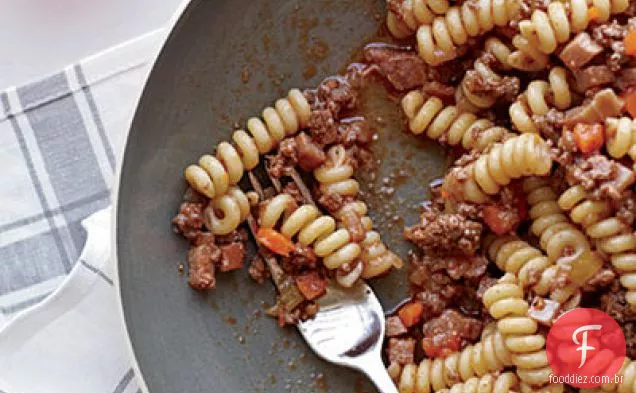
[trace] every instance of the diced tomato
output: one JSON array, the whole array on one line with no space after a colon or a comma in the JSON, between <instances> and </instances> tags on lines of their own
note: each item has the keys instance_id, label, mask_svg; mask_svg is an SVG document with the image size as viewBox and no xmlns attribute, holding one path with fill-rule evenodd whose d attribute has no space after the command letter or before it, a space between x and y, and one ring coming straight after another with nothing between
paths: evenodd
<instances>
[{"instance_id":1,"label":"diced tomato","mask_svg":"<svg viewBox=\"0 0 636 393\"><path fill-rule=\"evenodd\" d=\"M590 22L594 22L598 20L600 16L600 14L599 9L593 6L588 9L588 18Z\"/></svg>"},{"instance_id":2,"label":"diced tomato","mask_svg":"<svg viewBox=\"0 0 636 393\"><path fill-rule=\"evenodd\" d=\"M506 213L501 207L493 205L488 205L483 208L483 217L484 221L491 231L498 235L503 235L508 233L513 230L520 220L516 217L511 217L510 211ZM515 218L517 219L510 219Z\"/></svg>"},{"instance_id":3,"label":"diced tomato","mask_svg":"<svg viewBox=\"0 0 636 393\"><path fill-rule=\"evenodd\" d=\"M636 118L636 88L633 88L624 93L621 98L623 99L625 104L625 108L632 118Z\"/></svg>"},{"instance_id":4,"label":"diced tomato","mask_svg":"<svg viewBox=\"0 0 636 393\"><path fill-rule=\"evenodd\" d=\"M574 139L576 144L580 151L586 154L589 153L594 152L602 148L604 141L604 127L600 124L577 124L574 128Z\"/></svg>"},{"instance_id":5,"label":"diced tomato","mask_svg":"<svg viewBox=\"0 0 636 393\"><path fill-rule=\"evenodd\" d=\"M453 331L448 334L431 337L426 337L421 340L422 347L426 355L430 358L445 357L459 350L461 346L461 338L458 333Z\"/></svg>"},{"instance_id":6,"label":"diced tomato","mask_svg":"<svg viewBox=\"0 0 636 393\"><path fill-rule=\"evenodd\" d=\"M624 41L625 53L632 56L636 56L636 29L629 31L629 32L624 39Z\"/></svg>"},{"instance_id":7,"label":"diced tomato","mask_svg":"<svg viewBox=\"0 0 636 393\"><path fill-rule=\"evenodd\" d=\"M398 315L403 324L408 328L413 326L419 323L421 319L422 315L424 309L422 304L418 302L411 302L406 304L398 311Z\"/></svg>"},{"instance_id":8,"label":"diced tomato","mask_svg":"<svg viewBox=\"0 0 636 393\"><path fill-rule=\"evenodd\" d=\"M256 237L258 242L276 254L284 256L288 256L295 248L294 243L280 233L272 229L268 228L260 228L257 233Z\"/></svg>"},{"instance_id":9,"label":"diced tomato","mask_svg":"<svg viewBox=\"0 0 636 393\"><path fill-rule=\"evenodd\" d=\"M301 293L305 299L310 300L314 300L320 297L325 294L327 286L327 281L320 277L318 273L314 271L315 272L309 272L295 277L296 285Z\"/></svg>"}]
</instances>

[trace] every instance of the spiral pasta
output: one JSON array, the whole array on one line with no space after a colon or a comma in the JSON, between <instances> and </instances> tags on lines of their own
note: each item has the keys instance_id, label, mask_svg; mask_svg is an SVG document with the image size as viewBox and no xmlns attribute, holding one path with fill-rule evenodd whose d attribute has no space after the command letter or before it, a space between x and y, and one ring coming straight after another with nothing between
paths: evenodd
<instances>
[{"instance_id":1,"label":"spiral pasta","mask_svg":"<svg viewBox=\"0 0 636 393\"><path fill-rule=\"evenodd\" d=\"M478 117L471 113L463 113L455 106L444 106L440 98L431 97L426 100L419 91L415 90L408 93L402 100L402 108L409 122L409 129L416 135L425 132L429 138L442 141L452 146L461 144L464 149L482 151L495 142L499 142L514 135L505 128L496 126L489 120Z\"/></svg>"},{"instance_id":2,"label":"spiral pasta","mask_svg":"<svg viewBox=\"0 0 636 393\"><path fill-rule=\"evenodd\" d=\"M516 372L523 384L533 387L542 387L549 384L549 377L552 371L548 364L545 348L546 337L538 332L538 323L526 315L530 305L524 298L523 289L518 285L516 276L507 273L498 283L491 287L484 293L483 302L492 317L498 320L497 329L503 337L506 346L510 352L512 362L517 368Z\"/></svg>"},{"instance_id":3,"label":"spiral pasta","mask_svg":"<svg viewBox=\"0 0 636 393\"><path fill-rule=\"evenodd\" d=\"M448 0L405 0L394 5L398 9L389 10L387 14L387 26L391 34L395 37L401 39L413 35L419 26L423 24L430 24L436 15L444 14L448 10L449 6Z\"/></svg>"},{"instance_id":4,"label":"spiral pasta","mask_svg":"<svg viewBox=\"0 0 636 393\"><path fill-rule=\"evenodd\" d=\"M523 134L511 138L502 143L495 143L487 154L483 154L475 161L463 168L456 168L447 175L442 186L450 195L454 195L457 199L480 203L488 202L488 196L498 193L502 186L509 184L511 180L525 176L549 174L552 164L548 146L542 138L535 134Z\"/></svg>"},{"instance_id":5,"label":"spiral pasta","mask_svg":"<svg viewBox=\"0 0 636 393\"><path fill-rule=\"evenodd\" d=\"M337 211L332 214L340 221L347 212L351 212L360 218L365 232L364 237L360 243L362 250L360 258L363 266L359 271L355 271L350 275L337 277L338 281L346 286L350 286L355 280L355 274L366 279L379 276L385 273L392 267L400 268L404 262L388 248L382 241L379 233L373 230L373 223L367 215L368 209L367 205L363 202L355 200L347 203ZM354 168L349 161L344 146L336 145L330 148L327 153L327 161L314 171L314 177L318 181L320 190L325 194L332 193L347 197L356 197L359 190L359 184L353 177Z\"/></svg>"},{"instance_id":6,"label":"spiral pasta","mask_svg":"<svg viewBox=\"0 0 636 393\"><path fill-rule=\"evenodd\" d=\"M312 246L317 256L322 258L324 266L331 270L336 269L346 263L352 262L359 257L362 251L359 245L351 241L351 235L347 229L337 229L334 218L322 215L318 209L312 204L305 204L289 212L295 205L295 201L291 195L284 193L276 196L268 202L259 214L259 225L263 228L274 228L281 219L280 233L289 239L297 237L297 241L304 246Z\"/></svg>"},{"instance_id":7,"label":"spiral pasta","mask_svg":"<svg viewBox=\"0 0 636 393\"><path fill-rule=\"evenodd\" d=\"M456 352L445 358L426 359L418 364L407 364L402 369L397 383L399 391L403 393L427 393L431 391L436 392L450 387L461 382L466 382L476 377L482 377L490 373L502 371L506 367L512 365L511 352L507 349L502 334L497 332L483 339L476 344L468 346L460 352Z\"/></svg>"},{"instance_id":8,"label":"spiral pasta","mask_svg":"<svg viewBox=\"0 0 636 393\"><path fill-rule=\"evenodd\" d=\"M481 35L491 30L496 26L505 26L518 14L521 4L519 0L505 0L501 1L487 0L479 0L477 7L469 2L465 2L460 6L453 6L449 8L444 16L438 16L430 23L421 25L418 29L416 34L419 54L429 65L438 65L457 56L457 46L466 44L469 38Z\"/></svg>"},{"instance_id":9,"label":"spiral pasta","mask_svg":"<svg viewBox=\"0 0 636 393\"><path fill-rule=\"evenodd\" d=\"M439 393L471 393L475 392L486 393L507 393L514 390L518 384L518 379L514 373L510 372L506 372L498 375L487 374L480 378L475 377L470 379L463 383L454 384L450 389L442 389Z\"/></svg>"},{"instance_id":10,"label":"spiral pasta","mask_svg":"<svg viewBox=\"0 0 636 393\"><path fill-rule=\"evenodd\" d=\"M230 233L240 225L248 216L250 212L250 204L248 198L244 192L237 187L231 185L226 194L218 196L213 199L205 210L205 223L209 230L216 235L225 235ZM221 213L219 216L217 212Z\"/></svg>"},{"instance_id":11,"label":"spiral pasta","mask_svg":"<svg viewBox=\"0 0 636 393\"><path fill-rule=\"evenodd\" d=\"M494 106L497 100L497 96L487 92L472 91L467 81L467 77L465 75L456 91L455 97L458 107L463 110L475 113L481 110L485 110ZM495 58L498 64L501 69L509 69L508 60L511 50L499 38L493 37L488 37L484 44L484 50ZM480 57L474 62L473 70L481 74L486 79L497 81L503 78L497 73L485 62Z\"/></svg>"},{"instance_id":12,"label":"spiral pasta","mask_svg":"<svg viewBox=\"0 0 636 393\"><path fill-rule=\"evenodd\" d=\"M250 170L257 166L260 160L260 155L266 154L276 147L281 140L287 136L295 134L301 129L307 126L311 112L310 106L300 89L291 89L286 98L277 100L273 108L269 107L262 111L262 119L255 117L249 119L247 123L247 132L243 130L236 130L232 137L234 143L224 142L219 143L216 150L216 156L210 155L204 155L199 159L198 164L188 166L185 171L185 178L192 188L211 199L225 194L230 186L238 183L246 170Z\"/></svg>"},{"instance_id":13,"label":"spiral pasta","mask_svg":"<svg viewBox=\"0 0 636 393\"><path fill-rule=\"evenodd\" d=\"M572 102L571 94L567 80L567 74L565 68L561 67L554 67L549 74L548 81L538 80L531 81L528 86L526 91L521 95L522 100L518 100L510 106L509 111L510 118L512 123L516 129L523 133L538 133L539 129L531 116L536 115L546 115L552 106L562 111L569 108Z\"/></svg>"},{"instance_id":14,"label":"spiral pasta","mask_svg":"<svg viewBox=\"0 0 636 393\"><path fill-rule=\"evenodd\" d=\"M548 4L547 12L540 9L533 10L530 18L519 22L520 34L514 37L513 44L517 49L511 56L509 60L513 67L528 71L534 71L538 69L528 69L530 63L534 68L547 65L547 55L556 51L558 45L568 42L571 36L586 29L589 23L588 0L568 0L566 1L553 1ZM629 5L629 0L594 0L593 4L598 12L597 21L601 23L608 21L611 14L616 14L625 11ZM534 61L527 64L528 58Z\"/></svg>"},{"instance_id":15,"label":"spiral pasta","mask_svg":"<svg viewBox=\"0 0 636 393\"><path fill-rule=\"evenodd\" d=\"M587 235L593 240L600 251L610 255L611 264L619 271L621 284L628 290L626 298L630 304L636 305L636 235L631 227L627 225L618 218L612 216L612 209L608 201L597 201L589 199L583 187L579 185L570 188L563 193L558 201L560 207L569 212L572 220L583 227Z\"/></svg>"},{"instance_id":16,"label":"spiral pasta","mask_svg":"<svg viewBox=\"0 0 636 393\"><path fill-rule=\"evenodd\" d=\"M624 157L625 155L629 155L632 160L636 160L636 121L627 117L620 118L608 118L605 123L606 141L606 148L609 155L617 159Z\"/></svg>"}]
</instances>

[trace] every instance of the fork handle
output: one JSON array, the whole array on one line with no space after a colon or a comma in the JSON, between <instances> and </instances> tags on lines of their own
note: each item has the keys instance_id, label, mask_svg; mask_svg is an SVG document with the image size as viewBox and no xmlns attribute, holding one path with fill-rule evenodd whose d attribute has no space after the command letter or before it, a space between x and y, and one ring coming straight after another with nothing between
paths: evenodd
<instances>
[{"instance_id":1,"label":"fork handle","mask_svg":"<svg viewBox=\"0 0 636 393\"><path fill-rule=\"evenodd\" d=\"M379 359L365 365L363 371L371 380L378 389L380 393L399 393L397 388L395 384L389 375L384 365L380 359Z\"/></svg>"}]
</instances>

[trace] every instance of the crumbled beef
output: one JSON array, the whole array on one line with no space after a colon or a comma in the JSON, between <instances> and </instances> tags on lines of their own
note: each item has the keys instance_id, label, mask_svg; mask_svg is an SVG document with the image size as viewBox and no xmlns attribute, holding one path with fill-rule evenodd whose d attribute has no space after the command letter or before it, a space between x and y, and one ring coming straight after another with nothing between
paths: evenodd
<instances>
[{"instance_id":1,"label":"crumbled beef","mask_svg":"<svg viewBox=\"0 0 636 393\"><path fill-rule=\"evenodd\" d=\"M461 338L463 342L462 344L465 345L469 342L479 339L483 328L483 325L481 321L474 318L467 317L456 311L457 310L447 309L441 315L426 322L423 326L423 333L425 337L430 337L430 338L441 335L445 335L454 332Z\"/></svg>"},{"instance_id":2,"label":"crumbled beef","mask_svg":"<svg viewBox=\"0 0 636 393\"><path fill-rule=\"evenodd\" d=\"M399 316L391 316L386 319L386 331L385 335L388 337L395 337L407 333L407 330Z\"/></svg>"},{"instance_id":3,"label":"crumbled beef","mask_svg":"<svg viewBox=\"0 0 636 393\"><path fill-rule=\"evenodd\" d=\"M493 72L491 68L486 64L483 66L467 71L463 80L463 87L467 89L471 92L478 95L486 95L495 97L502 102L513 102L518 96L520 88L520 81L518 77L501 76ZM484 54L478 61L494 62L496 61L491 54Z\"/></svg>"},{"instance_id":4,"label":"crumbled beef","mask_svg":"<svg viewBox=\"0 0 636 393\"><path fill-rule=\"evenodd\" d=\"M409 257L409 265L412 270L409 275L409 280L413 286L416 293L415 297L424 307L422 318L426 320L440 315L445 308L458 296L463 293L463 287L451 279L446 270L447 266L444 258L437 258L427 255L419 257L412 253Z\"/></svg>"},{"instance_id":5,"label":"crumbled beef","mask_svg":"<svg viewBox=\"0 0 636 393\"><path fill-rule=\"evenodd\" d=\"M348 202L352 201L353 198L335 193L328 193L324 194L320 191L319 187L315 187L314 190L315 199L317 200L319 205L326 209L327 211L331 213L335 212L344 206Z\"/></svg>"},{"instance_id":6,"label":"crumbled beef","mask_svg":"<svg viewBox=\"0 0 636 393\"><path fill-rule=\"evenodd\" d=\"M614 281L607 291L601 295L600 302L600 309L612 317L621 325L628 322L636 322L636 309L632 308L626 299L626 290L621 285L619 279L615 279Z\"/></svg>"},{"instance_id":7,"label":"crumbled beef","mask_svg":"<svg viewBox=\"0 0 636 393\"><path fill-rule=\"evenodd\" d=\"M454 101L456 87L436 81L428 81L421 87L422 93L426 96L433 96L441 99L445 103L451 105Z\"/></svg>"},{"instance_id":8,"label":"crumbled beef","mask_svg":"<svg viewBox=\"0 0 636 393\"><path fill-rule=\"evenodd\" d=\"M295 273L303 270L316 268L318 259L313 249L313 248L301 245L300 243L296 243L295 247L288 257L283 257L282 262L282 266L285 271L289 273Z\"/></svg>"},{"instance_id":9,"label":"crumbled beef","mask_svg":"<svg viewBox=\"0 0 636 393\"><path fill-rule=\"evenodd\" d=\"M559 56L566 66L573 70L579 69L588 63L597 55L603 51L603 47L593 40L587 32L580 32L564 47Z\"/></svg>"},{"instance_id":10,"label":"crumbled beef","mask_svg":"<svg viewBox=\"0 0 636 393\"><path fill-rule=\"evenodd\" d=\"M358 97L358 90L360 82L359 78L360 74L356 69L350 69L345 77L337 76L329 77L322 81L318 87L316 94L317 100L314 104L313 108L321 108L330 110L333 115L338 115L344 109L353 109L356 105Z\"/></svg>"},{"instance_id":11,"label":"crumbled beef","mask_svg":"<svg viewBox=\"0 0 636 393\"><path fill-rule=\"evenodd\" d=\"M403 91L412 89L421 86L431 78L429 67L416 52L402 48L383 44L369 44L364 49L364 54L366 61L377 66L379 71L391 84L397 91Z\"/></svg>"},{"instance_id":12,"label":"crumbled beef","mask_svg":"<svg viewBox=\"0 0 636 393\"><path fill-rule=\"evenodd\" d=\"M297 156L297 162L301 169L310 172L317 168L326 160L326 156L321 147L316 143L306 133L302 132L295 137Z\"/></svg>"},{"instance_id":13,"label":"crumbled beef","mask_svg":"<svg viewBox=\"0 0 636 393\"><path fill-rule=\"evenodd\" d=\"M222 245L234 243L239 242L243 243L247 242L248 238L247 231L243 228L239 229L236 229L230 233L226 235L220 235L216 236L215 240L216 244Z\"/></svg>"},{"instance_id":14,"label":"crumbled beef","mask_svg":"<svg viewBox=\"0 0 636 393\"><path fill-rule=\"evenodd\" d=\"M289 169L294 167L298 162L298 147L295 138L286 138L281 141L279 148L276 154L267 157L267 171L269 175L275 178L279 178L289 173Z\"/></svg>"},{"instance_id":15,"label":"crumbled beef","mask_svg":"<svg viewBox=\"0 0 636 393\"><path fill-rule=\"evenodd\" d=\"M611 71L609 67L605 65L593 65L581 70L575 71L574 74L576 81L576 91L583 93L592 88L613 83L615 79L615 73Z\"/></svg>"},{"instance_id":16,"label":"crumbled beef","mask_svg":"<svg viewBox=\"0 0 636 393\"><path fill-rule=\"evenodd\" d=\"M297 205L301 205L305 203L305 200L300 190L295 182L288 182L290 183L286 183L283 187L282 192L283 193L289 194L293 198Z\"/></svg>"},{"instance_id":17,"label":"crumbled beef","mask_svg":"<svg viewBox=\"0 0 636 393\"><path fill-rule=\"evenodd\" d=\"M625 68L621 69L615 82L613 86L622 91L627 91L635 87L636 87L636 67L629 68Z\"/></svg>"},{"instance_id":18,"label":"crumbled beef","mask_svg":"<svg viewBox=\"0 0 636 393\"><path fill-rule=\"evenodd\" d=\"M581 184L585 190L593 192L595 198L608 198L614 200L620 200L624 191L634 183L634 175L632 171L616 161L608 158L600 153L586 157L575 157L573 163L566 168L566 181L571 185Z\"/></svg>"},{"instance_id":19,"label":"crumbled beef","mask_svg":"<svg viewBox=\"0 0 636 393\"><path fill-rule=\"evenodd\" d=\"M204 224L204 204L202 203L185 202L180 205L179 213L173 218L172 223L173 223L175 232L180 233L187 239L191 241L195 240L202 229Z\"/></svg>"},{"instance_id":20,"label":"crumbled beef","mask_svg":"<svg viewBox=\"0 0 636 393\"><path fill-rule=\"evenodd\" d=\"M625 193L619 202L617 209L616 217L620 220L626 225L632 227L636 219L636 196L633 192Z\"/></svg>"},{"instance_id":21,"label":"crumbled beef","mask_svg":"<svg viewBox=\"0 0 636 393\"><path fill-rule=\"evenodd\" d=\"M626 356L632 359L636 356L636 323L630 322L621 325L626 342Z\"/></svg>"},{"instance_id":22,"label":"crumbled beef","mask_svg":"<svg viewBox=\"0 0 636 393\"><path fill-rule=\"evenodd\" d=\"M335 143L338 137L338 123L332 111L328 109L315 109L311 112L311 116L308 125L309 131L313 140L320 145L327 145Z\"/></svg>"},{"instance_id":23,"label":"crumbled beef","mask_svg":"<svg viewBox=\"0 0 636 393\"><path fill-rule=\"evenodd\" d=\"M390 338L386 352L387 352L387 357L390 363L394 362L403 365L410 364L414 362L414 355L416 340L411 338L403 339Z\"/></svg>"},{"instance_id":24,"label":"crumbled beef","mask_svg":"<svg viewBox=\"0 0 636 393\"><path fill-rule=\"evenodd\" d=\"M365 239L366 232L361 221L361 217L352 211L348 211L343 214L341 220L344 226L344 228L348 230L351 236L351 241L358 243Z\"/></svg>"},{"instance_id":25,"label":"crumbled beef","mask_svg":"<svg viewBox=\"0 0 636 393\"><path fill-rule=\"evenodd\" d=\"M551 108L545 115L539 115L533 114L532 119L536 126L540 134L548 138L553 141L557 141L559 137L559 133L563 126L564 113L560 111L555 108Z\"/></svg>"},{"instance_id":26,"label":"crumbled beef","mask_svg":"<svg viewBox=\"0 0 636 393\"><path fill-rule=\"evenodd\" d=\"M250 263L249 267L248 272L251 278L258 283L262 284L270 277L270 273L265 264L265 262L262 257L257 253Z\"/></svg>"},{"instance_id":27,"label":"crumbled beef","mask_svg":"<svg viewBox=\"0 0 636 393\"><path fill-rule=\"evenodd\" d=\"M487 270L488 260L483 256L475 255L469 257L461 256L457 257L453 256L446 258L447 266L446 270L451 278L455 280L463 279L474 280L481 278Z\"/></svg>"},{"instance_id":28,"label":"crumbled beef","mask_svg":"<svg viewBox=\"0 0 636 393\"><path fill-rule=\"evenodd\" d=\"M202 290L215 288L216 283L215 274L215 265L222 259L223 255L221 249L211 242L207 242L193 247L189 250L188 256L189 274L189 284L193 289Z\"/></svg>"},{"instance_id":29,"label":"crumbled beef","mask_svg":"<svg viewBox=\"0 0 636 393\"><path fill-rule=\"evenodd\" d=\"M459 214L436 212L428 210L422 213L418 224L411 227L405 228L404 234L405 238L414 243L425 252L430 253L446 255L453 254L474 255L479 245L482 229L482 225Z\"/></svg>"},{"instance_id":30,"label":"crumbled beef","mask_svg":"<svg viewBox=\"0 0 636 393\"><path fill-rule=\"evenodd\" d=\"M374 133L366 120L353 120L355 121L341 123L338 129L338 135L339 135L337 143L341 144L348 148L358 145L362 145L364 146L368 145L372 142Z\"/></svg>"},{"instance_id":31,"label":"crumbled beef","mask_svg":"<svg viewBox=\"0 0 636 393\"><path fill-rule=\"evenodd\" d=\"M346 152L350 164L353 166L354 170L372 170L375 166L375 162L373 158L373 153L365 146L356 145L347 149Z\"/></svg>"},{"instance_id":32,"label":"crumbled beef","mask_svg":"<svg viewBox=\"0 0 636 393\"><path fill-rule=\"evenodd\" d=\"M610 87L597 92L589 102L577 107L571 109L567 111L563 122L565 126L574 126L579 123L584 123L588 124L602 122L609 117L615 117L622 114L623 102Z\"/></svg>"},{"instance_id":33,"label":"crumbled beef","mask_svg":"<svg viewBox=\"0 0 636 393\"><path fill-rule=\"evenodd\" d=\"M245 245L241 242L234 242L229 244L223 245L220 246L222 257L219 263L219 270L222 272L226 272L243 268L243 263L245 255Z\"/></svg>"},{"instance_id":34,"label":"crumbled beef","mask_svg":"<svg viewBox=\"0 0 636 393\"><path fill-rule=\"evenodd\" d=\"M602 24L597 26L592 29L592 35L595 42L610 52L607 57L606 63L612 71L617 72L619 71L622 65L628 61L628 57L625 53L623 40L628 31L627 26L620 25L617 20L613 19L611 22Z\"/></svg>"}]
</instances>

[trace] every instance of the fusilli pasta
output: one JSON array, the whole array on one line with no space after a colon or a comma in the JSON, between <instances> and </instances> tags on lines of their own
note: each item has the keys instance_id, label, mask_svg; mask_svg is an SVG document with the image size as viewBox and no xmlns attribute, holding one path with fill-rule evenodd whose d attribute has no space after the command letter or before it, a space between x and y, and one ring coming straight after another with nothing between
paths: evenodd
<instances>
[{"instance_id":1,"label":"fusilli pasta","mask_svg":"<svg viewBox=\"0 0 636 393\"><path fill-rule=\"evenodd\" d=\"M474 345L468 346L460 352L456 352L445 358L426 359L418 364L408 364L403 367L397 385L401 393L427 393L431 391L437 392L461 382L465 382L475 377L482 377L490 373L501 371L507 366L512 365L511 354L504 343L504 339L500 332L496 332Z\"/></svg>"},{"instance_id":2,"label":"fusilli pasta","mask_svg":"<svg viewBox=\"0 0 636 393\"><path fill-rule=\"evenodd\" d=\"M300 90L292 88L286 98L277 100L273 108L269 107L262 112L262 119L254 117L248 120L247 125L248 132L241 130L235 131L232 138L234 143L222 142L217 145L216 156L204 155L200 158L198 164L188 166L185 171L185 178L192 188L211 199L225 194L230 186L238 183L246 170L250 170L257 166L261 155L270 152L286 136L292 135L307 126L311 111L310 105Z\"/></svg>"},{"instance_id":3,"label":"fusilli pasta","mask_svg":"<svg viewBox=\"0 0 636 393\"><path fill-rule=\"evenodd\" d=\"M226 194L218 196L213 199L205 210L205 223L209 230L216 235L224 235L228 234L238 227L247 217L250 212L250 204L248 198L244 192L235 186L230 186ZM221 215L217 215L219 211Z\"/></svg>"},{"instance_id":4,"label":"fusilli pasta","mask_svg":"<svg viewBox=\"0 0 636 393\"><path fill-rule=\"evenodd\" d=\"M428 64L437 65L457 57L457 46L466 44L469 38L482 35L497 26L505 26L518 14L521 4L519 0L505 0L501 1L487 0L479 0L478 5L474 5L469 2L465 2L460 6L453 6L449 8L444 16L437 16L431 23L421 25L417 32L417 41L419 54Z\"/></svg>"},{"instance_id":5,"label":"fusilli pasta","mask_svg":"<svg viewBox=\"0 0 636 393\"><path fill-rule=\"evenodd\" d=\"M563 193L558 201L560 207L569 212L572 221L583 226L586 233L595 243L599 251L608 254L613 265L619 272L621 284L629 290L626 297L630 304L636 305L636 236L633 232L633 228L626 224L617 217L612 216L612 208L607 201L596 201L589 198L582 186L578 185L570 188Z\"/></svg>"},{"instance_id":6,"label":"fusilli pasta","mask_svg":"<svg viewBox=\"0 0 636 393\"><path fill-rule=\"evenodd\" d=\"M625 155L629 155L632 160L636 160L636 121L627 117L623 117L621 118L610 118L606 119L605 127L606 137L606 146L608 154L617 159L624 157Z\"/></svg>"},{"instance_id":7,"label":"fusilli pasta","mask_svg":"<svg viewBox=\"0 0 636 393\"><path fill-rule=\"evenodd\" d=\"M296 237L299 243L304 246L312 246L317 256L321 257L325 266L329 269L336 269L346 263L351 263L359 257L362 251L359 245L351 241L351 235L347 229L337 229L334 218L322 215L318 209L312 204L305 204L291 211L295 205L294 197L284 193L276 196L267 203L259 214L259 225L263 228L274 228L281 219L280 233L289 239Z\"/></svg>"},{"instance_id":8,"label":"fusilli pasta","mask_svg":"<svg viewBox=\"0 0 636 393\"><path fill-rule=\"evenodd\" d=\"M465 382L456 384L449 389L444 389L439 392L441 393L472 393L476 392L483 393L509 393L510 391L514 391L518 384L518 379L514 373L510 372L506 372L499 375L488 374L480 378L471 378Z\"/></svg>"},{"instance_id":9,"label":"fusilli pasta","mask_svg":"<svg viewBox=\"0 0 636 393\"><path fill-rule=\"evenodd\" d=\"M429 138L442 141L452 146L461 144L464 149L482 151L494 143L499 142L514 135L505 128L496 126L489 120L478 117L471 113L463 113L455 106L444 106L440 98L431 97L426 100L420 91L415 90L408 93L402 100L402 108L409 122L409 129L416 135L425 132Z\"/></svg>"},{"instance_id":10,"label":"fusilli pasta","mask_svg":"<svg viewBox=\"0 0 636 393\"><path fill-rule=\"evenodd\" d=\"M463 168L455 168L446 176L443 187L450 195L454 195L457 199L480 203L488 202L488 196L498 193L502 186L509 184L511 180L525 176L549 174L552 164L548 146L542 138L535 134L523 134L509 139L502 143L495 143L488 153L480 155L476 161Z\"/></svg>"},{"instance_id":11,"label":"fusilli pasta","mask_svg":"<svg viewBox=\"0 0 636 393\"><path fill-rule=\"evenodd\" d=\"M448 10L449 6L448 0L403 0L405 1L393 3L393 6L398 9L389 9L387 16L387 26L391 34L395 37L401 39L413 35L419 26L423 24L430 24L434 19L436 15L444 14Z\"/></svg>"},{"instance_id":12,"label":"fusilli pasta","mask_svg":"<svg viewBox=\"0 0 636 393\"><path fill-rule=\"evenodd\" d=\"M516 129L523 133L538 133L539 131L532 115L546 115L552 106L560 110L564 110L569 108L572 102L571 92L567 80L567 74L565 68L561 67L555 67L550 71L548 81L540 80L535 80L530 82L526 90L515 103L510 106L509 111L510 118L512 123Z\"/></svg>"}]
</instances>

